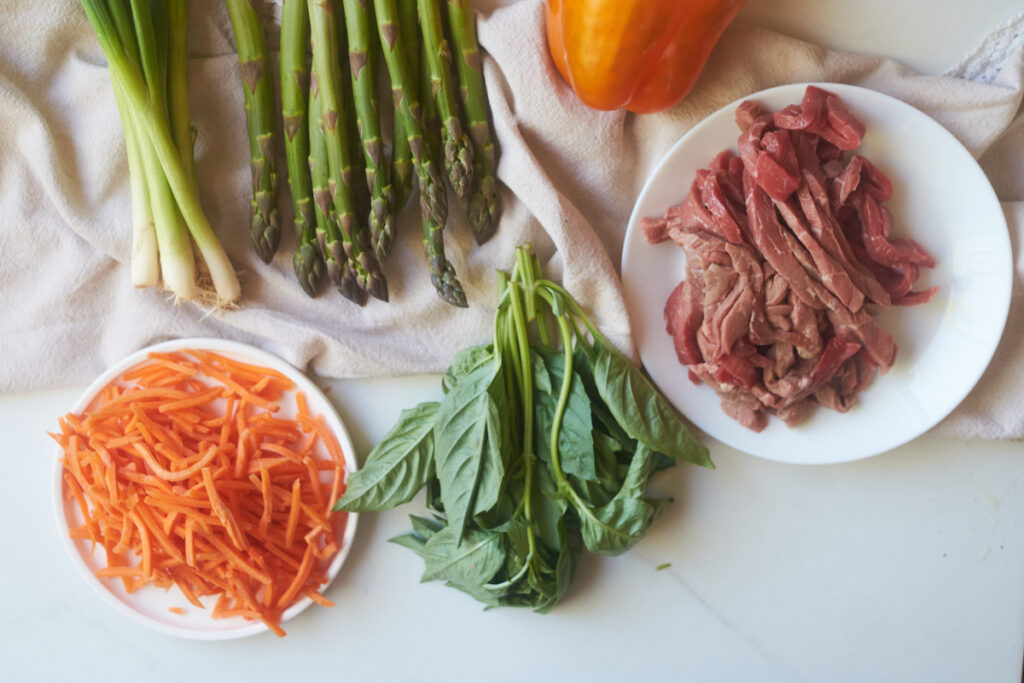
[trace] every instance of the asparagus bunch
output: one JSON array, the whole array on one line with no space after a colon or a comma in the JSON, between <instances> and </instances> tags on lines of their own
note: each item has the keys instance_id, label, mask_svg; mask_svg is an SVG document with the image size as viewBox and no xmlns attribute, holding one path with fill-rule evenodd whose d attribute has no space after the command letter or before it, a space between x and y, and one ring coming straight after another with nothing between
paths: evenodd
<instances>
[{"instance_id":1,"label":"asparagus bunch","mask_svg":"<svg viewBox=\"0 0 1024 683\"><path fill-rule=\"evenodd\" d=\"M342 118L344 106L340 67L338 61L338 24L335 6L327 0L307 0L310 17L313 48L313 66L320 104L318 113L328 156L328 183L347 266L353 273L359 288L384 301L388 299L387 283L372 252L366 249L363 238L358 234L363 228L356 210L351 142L343 139L344 122Z\"/></svg>"},{"instance_id":2,"label":"asparagus bunch","mask_svg":"<svg viewBox=\"0 0 1024 683\"><path fill-rule=\"evenodd\" d=\"M361 288L345 253L337 220L331 188L329 158L327 144L321 122L321 108L317 75L314 70L311 77L309 108L309 125L310 147L309 165L311 177L316 219L316 240L325 263L327 276L343 296L360 305L366 304L367 292Z\"/></svg>"},{"instance_id":3,"label":"asparagus bunch","mask_svg":"<svg viewBox=\"0 0 1024 683\"><path fill-rule=\"evenodd\" d=\"M455 195L464 202L475 239L481 244L493 234L500 210L494 173L495 158L472 12L467 0L443 0L413 0L282 0L280 76L283 130L296 239L295 272L305 292L314 297L321 279L327 276L345 296L362 305L369 295L387 301L389 288L381 268L394 244L397 219L414 187L418 186L423 242L432 282L442 299L456 306L466 306L466 296L452 264L445 255L444 232L448 216L447 186L440 170L442 164ZM280 233L272 200L275 175L272 154L274 127L266 43L253 0L226 0L236 36L245 90L253 179L251 235L263 260L271 259ZM378 64L382 55L391 82L394 116L381 115L377 94ZM394 125L389 157L383 122L391 119Z\"/></svg>"},{"instance_id":4,"label":"asparagus bunch","mask_svg":"<svg viewBox=\"0 0 1024 683\"><path fill-rule=\"evenodd\" d=\"M458 307L464 307L468 305L463 289L457 278L454 268L445 256L443 237L443 225L436 224L425 214L422 219L423 227L423 242L427 256L432 282L442 299ZM436 98L430 96L435 82L428 55L430 48L427 41L421 39L419 43L419 93L424 93L421 110L423 115L425 142L432 159L441 159L443 155L441 116ZM408 0L408 4L413 4L415 0Z\"/></svg>"},{"instance_id":5,"label":"asparagus bunch","mask_svg":"<svg viewBox=\"0 0 1024 683\"><path fill-rule=\"evenodd\" d=\"M272 73L263 25L250 0L227 0L227 7L235 39L244 87L244 98L250 147L250 161L253 190L253 196L250 202L250 239L257 253L263 261L269 263L276 252L281 237L276 206L276 170L274 160L275 121Z\"/></svg>"},{"instance_id":6,"label":"asparagus bunch","mask_svg":"<svg viewBox=\"0 0 1024 683\"><path fill-rule=\"evenodd\" d=\"M400 118L412 156L412 161L418 181L423 228L423 238L432 282L442 299L456 306L466 306L466 297L453 268L444 255L443 233L448 211L446 189L438 171L430 145L426 143L419 95L414 87L416 72L411 71L407 56L415 53L407 44L417 34L409 24L401 25L395 0L374 0L384 57L391 79L396 109L395 116ZM424 93L425 100L430 97L429 93Z\"/></svg>"},{"instance_id":7,"label":"asparagus bunch","mask_svg":"<svg viewBox=\"0 0 1024 683\"><path fill-rule=\"evenodd\" d=\"M152 5L148 0L80 0L107 59L115 97L124 129L133 207L132 282L137 286L154 286L161 282L179 298L196 299L206 293L198 286L193 242L212 278L217 304L226 305L236 302L241 293L235 271L201 208L192 161L192 134L188 114L185 44L186 9L184 0L170 0Z\"/></svg>"},{"instance_id":8,"label":"asparagus bunch","mask_svg":"<svg viewBox=\"0 0 1024 683\"><path fill-rule=\"evenodd\" d=\"M366 183L370 191L369 234L374 253L380 261L384 261L389 254L393 238L393 218L394 192L391 185L391 178L385 167L383 144L376 86L376 75L379 50L376 31L371 29L374 25L372 8L363 0L342 0L348 41L348 60L350 66L354 105L364 154Z\"/></svg>"}]
</instances>

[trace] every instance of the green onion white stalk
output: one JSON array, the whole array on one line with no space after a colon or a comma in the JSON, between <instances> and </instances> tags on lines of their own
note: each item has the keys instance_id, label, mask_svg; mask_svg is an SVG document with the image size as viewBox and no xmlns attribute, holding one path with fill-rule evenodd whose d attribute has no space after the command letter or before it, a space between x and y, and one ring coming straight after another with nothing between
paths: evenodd
<instances>
[{"instance_id":1,"label":"green onion white stalk","mask_svg":"<svg viewBox=\"0 0 1024 683\"><path fill-rule=\"evenodd\" d=\"M168 76L169 53L174 53L171 36L184 27L184 14L178 7L162 15L159 27L154 25L152 8L148 0L80 0L107 59L112 82L125 130L126 145L136 148L128 156L134 173L133 198L136 202L135 217L138 252L150 261L139 266L140 281L152 281L152 250L144 220L152 217L159 251L160 269L164 285L181 298L194 298L202 294L195 284L195 263L187 235L191 236L210 274L219 305L235 303L240 296L240 287L234 269L203 212L191 167L183 161L184 152L173 134L168 108ZM158 48L157 29L165 47L162 57ZM149 201L149 210L142 204L143 184ZM181 99L176 97L174 107L180 106ZM182 220L188 232L181 229Z\"/></svg>"}]
</instances>

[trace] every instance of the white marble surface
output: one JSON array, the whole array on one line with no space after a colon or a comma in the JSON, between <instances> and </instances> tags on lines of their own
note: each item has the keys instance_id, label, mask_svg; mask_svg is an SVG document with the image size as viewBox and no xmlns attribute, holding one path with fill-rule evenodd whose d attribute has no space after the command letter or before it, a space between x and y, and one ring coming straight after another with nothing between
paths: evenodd
<instances>
[{"instance_id":1,"label":"white marble surface","mask_svg":"<svg viewBox=\"0 0 1024 683\"><path fill-rule=\"evenodd\" d=\"M0 680L280 681L296 675L343 681L516 681L520 680L865 681L1020 681L1024 631L1024 445L1013 443L960 442L925 437L895 451L859 463L817 468L778 465L712 444L716 472L679 466L656 479L658 490L677 500L635 551L616 559L587 557L565 602L547 617L514 610L481 611L471 599L435 583L418 584L421 560L384 540L406 529L405 515L418 507L363 517L351 557L328 595L339 604L333 609L312 608L288 626L290 636L281 642L267 634L235 642L201 643L177 640L141 629L111 610L78 578L57 537L50 499L53 447L44 433L73 404L81 386L59 391L0 396L0 426L9 470L0 480L0 546L8 550L0 564ZM751 0L743 19L792 32L825 45L895 56L924 71L941 72L1020 6L1019 0L978 0L971 2ZM330 382L332 395L362 452L384 433L403 407L439 394L436 377Z\"/></svg>"}]
</instances>

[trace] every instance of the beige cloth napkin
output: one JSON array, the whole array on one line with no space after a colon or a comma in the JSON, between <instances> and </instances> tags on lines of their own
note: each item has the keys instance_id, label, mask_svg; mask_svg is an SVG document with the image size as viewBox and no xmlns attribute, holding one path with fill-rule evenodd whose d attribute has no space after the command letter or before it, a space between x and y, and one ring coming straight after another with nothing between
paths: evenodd
<instances>
[{"instance_id":1,"label":"beige cloth napkin","mask_svg":"<svg viewBox=\"0 0 1024 683\"><path fill-rule=\"evenodd\" d=\"M103 60L77 3L51 1L27 4L0 27L0 261L0 390L11 391L82 384L118 358L149 342L171 336L212 335L255 343L328 377L439 372L459 347L487 339L493 310L494 268L508 266L517 243L533 241L553 276L561 277L614 340L631 350L628 319L616 274L624 228L635 198L649 172L676 139L705 116L733 100L766 87L799 81L838 81L862 85L894 95L927 112L953 132L983 163L1005 204L1016 246L1024 223L1024 125L1021 112L1024 49L1018 40L1024 18L982 47L951 76L922 76L885 59L827 51L791 38L738 24L727 30L693 94L669 112L645 116L590 111L579 103L553 70L543 38L541 0L522 0L481 18L478 35L488 54L485 69L499 144L505 211L497 237L483 247L474 246L459 209L453 210L447 248L469 294L470 309L456 310L438 301L427 279L414 209L405 211L395 252L386 267L393 301L357 308L331 290L309 300L292 279L290 234L273 264L263 265L250 253L245 234L248 187L241 94L230 34L218 3L192 2L190 84L194 123L198 130L197 167L207 212L234 262L244 271L244 301L238 310L210 314L190 305L172 306L161 292L131 290L126 263L130 241L128 189L121 132ZM1024 359L1017 343L1024 321L1019 301L1024 263L1019 256L1014 311L992 369L969 399L940 429L950 434L996 438L1024 436Z\"/></svg>"}]
</instances>

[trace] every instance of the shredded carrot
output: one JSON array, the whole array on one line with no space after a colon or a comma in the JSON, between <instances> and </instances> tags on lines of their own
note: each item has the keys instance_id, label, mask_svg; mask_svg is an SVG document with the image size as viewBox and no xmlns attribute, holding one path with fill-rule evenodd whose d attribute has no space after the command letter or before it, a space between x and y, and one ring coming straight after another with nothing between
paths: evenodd
<instances>
[{"instance_id":1,"label":"shredded carrot","mask_svg":"<svg viewBox=\"0 0 1024 683\"><path fill-rule=\"evenodd\" d=\"M301 589L307 578L313 562L313 549L312 545L307 545L301 564L292 582L278 600L278 606L289 604L295 597Z\"/></svg>"},{"instance_id":2,"label":"shredded carrot","mask_svg":"<svg viewBox=\"0 0 1024 683\"><path fill-rule=\"evenodd\" d=\"M297 478L293 481L291 493L290 503L286 529L286 547L292 547L295 533L298 524L301 501L301 480Z\"/></svg>"},{"instance_id":3,"label":"shredded carrot","mask_svg":"<svg viewBox=\"0 0 1024 683\"><path fill-rule=\"evenodd\" d=\"M339 550L345 515L330 509L344 490L345 456L322 416L311 414L304 394L284 374L207 351L153 354L106 386L83 413L58 418L59 432L49 434L63 449L63 496L80 521L72 525L71 538L104 548L108 565L94 572L100 579L123 582L129 594L146 586L168 589L176 586L189 604L205 609L200 597L217 597L210 616L262 621L276 635L286 635L280 624L282 614L298 600L308 599L326 606L334 604L320 594L330 562ZM171 613L184 614L184 608L169 607Z\"/></svg>"},{"instance_id":4,"label":"shredded carrot","mask_svg":"<svg viewBox=\"0 0 1024 683\"><path fill-rule=\"evenodd\" d=\"M326 598L318 592L309 588L304 588L301 592L303 595L309 598L314 602L325 607L331 607L336 606L334 602Z\"/></svg>"}]
</instances>

